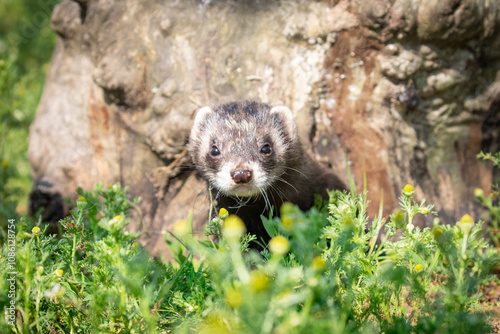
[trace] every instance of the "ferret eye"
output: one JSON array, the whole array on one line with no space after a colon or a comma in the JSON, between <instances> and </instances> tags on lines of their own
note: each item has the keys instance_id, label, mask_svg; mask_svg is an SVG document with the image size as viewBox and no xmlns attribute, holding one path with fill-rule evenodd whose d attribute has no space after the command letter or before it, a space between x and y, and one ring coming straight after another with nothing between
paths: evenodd
<instances>
[{"instance_id":1,"label":"ferret eye","mask_svg":"<svg viewBox=\"0 0 500 334\"><path fill-rule=\"evenodd\" d=\"M270 155L272 153L272 149L270 145L268 144L266 144L261 148L260 153L266 155Z\"/></svg>"},{"instance_id":2,"label":"ferret eye","mask_svg":"<svg viewBox=\"0 0 500 334\"><path fill-rule=\"evenodd\" d=\"M212 156L216 156L220 155L221 152L219 150L216 146L212 146L211 150L210 151L210 155Z\"/></svg>"}]
</instances>

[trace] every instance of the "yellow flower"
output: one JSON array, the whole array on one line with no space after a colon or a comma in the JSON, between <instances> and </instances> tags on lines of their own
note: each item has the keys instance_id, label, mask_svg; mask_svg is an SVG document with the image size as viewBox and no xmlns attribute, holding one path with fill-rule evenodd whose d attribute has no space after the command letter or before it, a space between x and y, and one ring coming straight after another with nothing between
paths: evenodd
<instances>
[{"instance_id":1,"label":"yellow flower","mask_svg":"<svg viewBox=\"0 0 500 334\"><path fill-rule=\"evenodd\" d=\"M439 238L442 234L443 232L442 228L436 227L434 227L432 231L432 235L433 234L435 238Z\"/></svg>"},{"instance_id":2,"label":"yellow flower","mask_svg":"<svg viewBox=\"0 0 500 334\"><path fill-rule=\"evenodd\" d=\"M326 266L326 262L322 257L318 256L313 259L311 264L312 268L316 271L322 271Z\"/></svg>"},{"instance_id":3,"label":"yellow flower","mask_svg":"<svg viewBox=\"0 0 500 334\"><path fill-rule=\"evenodd\" d=\"M256 270L251 273L250 278L250 286L253 290L257 292L264 291L268 286L268 276L264 273L262 271Z\"/></svg>"},{"instance_id":4,"label":"yellow flower","mask_svg":"<svg viewBox=\"0 0 500 334\"><path fill-rule=\"evenodd\" d=\"M63 276L64 272L62 269L59 269L55 271L55 275L57 278L61 278Z\"/></svg>"},{"instance_id":5,"label":"yellow flower","mask_svg":"<svg viewBox=\"0 0 500 334\"><path fill-rule=\"evenodd\" d=\"M114 218L109 221L109 225L112 226L114 226L120 223L123 219L124 218L120 215L116 215Z\"/></svg>"},{"instance_id":6,"label":"yellow flower","mask_svg":"<svg viewBox=\"0 0 500 334\"><path fill-rule=\"evenodd\" d=\"M284 255L289 249L289 244L288 239L282 236L277 236L273 238L272 238L269 243L269 248L272 254L280 255Z\"/></svg>"},{"instance_id":7,"label":"yellow flower","mask_svg":"<svg viewBox=\"0 0 500 334\"><path fill-rule=\"evenodd\" d=\"M288 215L283 215L281 221L282 221L282 225L288 230L292 228L293 224L293 219Z\"/></svg>"},{"instance_id":8,"label":"yellow flower","mask_svg":"<svg viewBox=\"0 0 500 334\"><path fill-rule=\"evenodd\" d=\"M9 164L8 161L4 160L2 162L2 166L5 168L7 168Z\"/></svg>"},{"instance_id":9,"label":"yellow flower","mask_svg":"<svg viewBox=\"0 0 500 334\"><path fill-rule=\"evenodd\" d=\"M36 226L32 228L32 233L35 235L39 235L41 230L40 229L38 226Z\"/></svg>"},{"instance_id":10,"label":"yellow flower","mask_svg":"<svg viewBox=\"0 0 500 334\"><path fill-rule=\"evenodd\" d=\"M206 315L198 326L196 332L200 334L230 334L238 331L236 330L238 327L234 316L222 311L215 311L211 311Z\"/></svg>"},{"instance_id":11,"label":"yellow flower","mask_svg":"<svg viewBox=\"0 0 500 334\"><path fill-rule=\"evenodd\" d=\"M475 188L474 191L474 196L479 197L483 197L484 195L484 193L482 189L480 188Z\"/></svg>"},{"instance_id":12,"label":"yellow flower","mask_svg":"<svg viewBox=\"0 0 500 334\"><path fill-rule=\"evenodd\" d=\"M281 216L286 216L284 215L290 214L294 212L294 206L293 204L289 202L284 202L280 208L280 212Z\"/></svg>"},{"instance_id":13,"label":"yellow flower","mask_svg":"<svg viewBox=\"0 0 500 334\"><path fill-rule=\"evenodd\" d=\"M36 272L39 276L40 275L43 273L44 269L44 267L40 265L36 268Z\"/></svg>"},{"instance_id":14,"label":"yellow flower","mask_svg":"<svg viewBox=\"0 0 500 334\"><path fill-rule=\"evenodd\" d=\"M219 212L219 214L220 218L224 219L228 217L228 213L227 209L223 208L221 208Z\"/></svg>"},{"instance_id":15,"label":"yellow flower","mask_svg":"<svg viewBox=\"0 0 500 334\"><path fill-rule=\"evenodd\" d=\"M319 281L317 277L315 276L309 279L307 283L308 283L308 285L312 287L316 287L319 283Z\"/></svg>"},{"instance_id":16,"label":"yellow flower","mask_svg":"<svg viewBox=\"0 0 500 334\"><path fill-rule=\"evenodd\" d=\"M462 217L458 223L459 227L460 227L464 234L469 234L474 225L474 221L470 215L467 214L463 216Z\"/></svg>"},{"instance_id":17,"label":"yellow flower","mask_svg":"<svg viewBox=\"0 0 500 334\"><path fill-rule=\"evenodd\" d=\"M179 220L175 222L173 226L173 231L176 236L181 238L186 235L190 233L190 227L187 221L185 220Z\"/></svg>"},{"instance_id":18,"label":"yellow flower","mask_svg":"<svg viewBox=\"0 0 500 334\"><path fill-rule=\"evenodd\" d=\"M244 234L246 230L245 226L243 222L238 216L234 215L229 215L225 221L224 220L223 235L227 238L239 238Z\"/></svg>"},{"instance_id":19,"label":"yellow flower","mask_svg":"<svg viewBox=\"0 0 500 334\"><path fill-rule=\"evenodd\" d=\"M238 289L234 288L230 288L226 293L225 300L227 304L234 308L239 308L243 302L243 298L241 293Z\"/></svg>"},{"instance_id":20,"label":"yellow flower","mask_svg":"<svg viewBox=\"0 0 500 334\"><path fill-rule=\"evenodd\" d=\"M418 211L422 214L425 215L429 213L429 210L426 208L424 208Z\"/></svg>"},{"instance_id":21,"label":"yellow flower","mask_svg":"<svg viewBox=\"0 0 500 334\"><path fill-rule=\"evenodd\" d=\"M412 197L414 193L414 189L412 185L408 184L403 188L403 193L407 198L411 198Z\"/></svg>"},{"instance_id":22,"label":"yellow flower","mask_svg":"<svg viewBox=\"0 0 500 334\"><path fill-rule=\"evenodd\" d=\"M474 224L474 220L473 219L470 215L466 214L460 219L461 224L462 223L469 223Z\"/></svg>"},{"instance_id":23,"label":"yellow flower","mask_svg":"<svg viewBox=\"0 0 500 334\"><path fill-rule=\"evenodd\" d=\"M423 270L423 266L420 264L416 264L415 266L415 270L417 273Z\"/></svg>"},{"instance_id":24,"label":"yellow flower","mask_svg":"<svg viewBox=\"0 0 500 334\"><path fill-rule=\"evenodd\" d=\"M87 201L85 197L81 196L82 197L78 198L77 203L76 201L77 206L79 209L83 209L87 204Z\"/></svg>"},{"instance_id":25,"label":"yellow flower","mask_svg":"<svg viewBox=\"0 0 500 334\"><path fill-rule=\"evenodd\" d=\"M132 245L132 249L133 247L134 249L138 247L139 245L139 243L138 242L134 242Z\"/></svg>"}]
</instances>

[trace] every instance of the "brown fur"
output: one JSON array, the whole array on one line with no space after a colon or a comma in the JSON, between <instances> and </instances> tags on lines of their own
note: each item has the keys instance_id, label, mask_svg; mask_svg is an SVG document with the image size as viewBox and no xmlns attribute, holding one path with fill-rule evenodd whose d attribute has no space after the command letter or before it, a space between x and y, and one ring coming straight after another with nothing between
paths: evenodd
<instances>
[{"instance_id":1,"label":"brown fur","mask_svg":"<svg viewBox=\"0 0 500 334\"><path fill-rule=\"evenodd\" d=\"M314 203L314 194L326 196L326 189L345 189L345 185L335 176L311 158L302 148L292 113L285 107L272 107L266 104L248 101L223 104L213 110L207 107L200 109L196 117L189 140L189 148L192 159L202 178L206 180L217 202L218 209L223 207L242 218L249 232L266 241L269 237L262 225L260 215L268 216L272 205L275 216L284 201L295 203L303 210L311 208ZM237 171L237 176L230 173Z\"/></svg>"}]
</instances>

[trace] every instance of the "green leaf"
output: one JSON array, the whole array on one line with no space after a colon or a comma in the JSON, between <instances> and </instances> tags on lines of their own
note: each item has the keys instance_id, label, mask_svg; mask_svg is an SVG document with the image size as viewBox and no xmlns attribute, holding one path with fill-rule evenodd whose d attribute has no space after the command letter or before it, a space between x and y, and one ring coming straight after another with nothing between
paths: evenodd
<instances>
[{"instance_id":1,"label":"green leaf","mask_svg":"<svg viewBox=\"0 0 500 334\"><path fill-rule=\"evenodd\" d=\"M413 260L416 264L420 264L425 267L425 261L416 253L412 250L409 250L409 252L411 255Z\"/></svg>"}]
</instances>

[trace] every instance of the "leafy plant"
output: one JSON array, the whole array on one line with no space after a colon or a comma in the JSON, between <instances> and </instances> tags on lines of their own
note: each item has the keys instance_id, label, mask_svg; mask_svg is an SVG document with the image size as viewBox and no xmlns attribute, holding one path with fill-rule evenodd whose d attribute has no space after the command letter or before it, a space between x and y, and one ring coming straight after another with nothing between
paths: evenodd
<instances>
[{"instance_id":1,"label":"leafy plant","mask_svg":"<svg viewBox=\"0 0 500 334\"><path fill-rule=\"evenodd\" d=\"M16 306L16 315L14 321L4 317L0 320L0 332L14 331L26 333L71 332L88 333L103 332L156 333L158 324L170 322L176 317L164 316L176 312L174 291L178 293L186 289L184 281L188 270L183 268L176 270L172 267L152 258L136 241L137 235L124 230L130 219L130 211L139 201L132 202L127 199L125 191L119 184L105 188L100 183L93 192L77 191L81 194L70 217L59 221L64 232L61 239L45 235L45 228L34 225L33 221L23 217L16 223L15 254L15 268L9 268L9 247L3 247L0 263L1 291L0 304L4 310L13 302ZM8 280L15 271L15 294L13 298L8 297Z\"/></svg>"},{"instance_id":2,"label":"leafy plant","mask_svg":"<svg viewBox=\"0 0 500 334\"><path fill-rule=\"evenodd\" d=\"M500 250L500 231L499 227L500 217L500 208L499 204L500 192L500 179L496 180L492 187L492 192L486 197L482 189L478 188L474 189L474 193L476 197L480 202L488 211L485 217L486 221L489 222L487 228L487 232L497 248ZM488 161L491 161L496 168L500 167L500 152L494 154L481 152L478 156L478 158Z\"/></svg>"},{"instance_id":3,"label":"leafy plant","mask_svg":"<svg viewBox=\"0 0 500 334\"><path fill-rule=\"evenodd\" d=\"M9 210L9 219L15 218L12 214L9 206L16 202L18 206L17 211L27 213L27 194L31 188L30 169L27 154L27 142L29 126L33 120L41 94L44 80L48 69L48 64L56 42L56 34L50 29L50 16L53 8L58 0L41 1L31 0L21 0L17 1L7 0L0 2L0 132L0 159L9 165L7 169L11 174L5 183L0 183L0 192L9 192L10 201L6 204L0 200L0 209Z\"/></svg>"},{"instance_id":4,"label":"leafy plant","mask_svg":"<svg viewBox=\"0 0 500 334\"><path fill-rule=\"evenodd\" d=\"M8 161L1 159L0 155L0 221L5 222L9 219L14 219L19 217L16 211L17 202L14 197L19 191L19 189L12 189L6 186L9 179L16 177L16 170L10 166ZM2 236L4 236L6 232L6 225L2 225Z\"/></svg>"},{"instance_id":5,"label":"leafy plant","mask_svg":"<svg viewBox=\"0 0 500 334\"><path fill-rule=\"evenodd\" d=\"M479 286L489 278L489 270L499 256L481 237L481 227L466 217L455 227L436 223L433 229L421 229L411 223L415 214L432 214L432 207L412 201L413 189L408 185L400 198L402 210L392 215L386 227L386 233L381 242L377 244L384 222L382 218L375 218L369 228L366 213L367 202L364 194L356 197L343 193L332 193L327 213L316 209L304 213L289 203L281 208L281 219L263 220L274 236L262 257L252 251L243 256L235 237L242 235L244 226L237 217L230 216L225 219L222 231L223 238L217 247L208 249L193 239L185 240L186 248L201 255L210 265L209 273L217 298L212 297L208 313L200 324L190 329L235 332L324 332L351 333L379 331L401 333L414 332L443 333L484 332L488 330L487 316L479 304ZM396 241L390 240L400 231L403 235Z\"/></svg>"},{"instance_id":6,"label":"leafy plant","mask_svg":"<svg viewBox=\"0 0 500 334\"><path fill-rule=\"evenodd\" d=\"M386 219L379 216L370 221L366 215L367 201L365 195L331 192L329 202L318 201L316 207L305 213L288 202L280 208L281 218L262 218L272 238L265 250L260 253L250 247L255 237L247 235L241 219L222 210L207 226L209 237L203 240L193 237L191 218L175 223L172 233L164 234L173 261L152 258L137 241L137 235L125 229L139 200L130 201L119 184L105 188L100 184L91 192L78 191L80 195L70 216L59 223L64 232L61 239L45 235L44 228L25 218L16 223L15 268L9 267L9 247L3 247L0 262L0 304L5 311L15 303L13 322L8 317L0 319L0 331L50 333L116 333L196 332L209 333L233 332L244 333L300 333L304 332L367 333L377 332L392 333L460 333L489 331L489 313L483 310L481 287L491 281L490 269L499 259L497 251L482 238L481 226L466 214L456 226L442 225L436 218L434 228L420 228L412 223L414 215L433 214L432 205L413 201L413 187L406 186L400 198L401 209ZM12 271L16 270L14 296L10 295Z\"/></svg>"}]
</instances>

